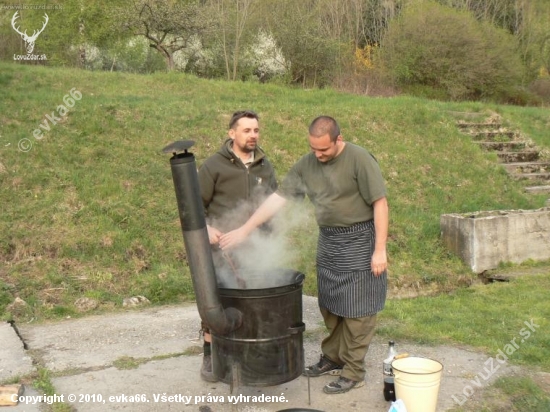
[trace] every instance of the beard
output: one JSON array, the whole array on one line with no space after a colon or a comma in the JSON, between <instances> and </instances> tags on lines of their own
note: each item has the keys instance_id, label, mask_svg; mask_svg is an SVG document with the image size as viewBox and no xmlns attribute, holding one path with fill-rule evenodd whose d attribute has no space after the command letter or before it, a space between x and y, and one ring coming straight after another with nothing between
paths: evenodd
<instances>
[{"instance_id":1,"label":"beard","mask_svg":"<svg viewBox=\"0 0 550 412\"><path fill-rule=\"evenodd\" d=\"M244 152L249 153L254 152L257 146L257 142L255 141L253 142L248 142L240 149Z\"/></svg>"}]
</instances>

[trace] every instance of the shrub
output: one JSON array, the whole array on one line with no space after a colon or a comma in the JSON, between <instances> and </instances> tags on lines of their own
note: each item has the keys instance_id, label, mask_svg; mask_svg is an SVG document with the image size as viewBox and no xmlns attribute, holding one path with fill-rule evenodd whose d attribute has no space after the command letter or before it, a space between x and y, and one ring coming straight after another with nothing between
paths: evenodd
<instances>
[{"instance_id":1,"label":"shrub","mask_svg":"<svg viewBox=\"0 0 550 412\"><path fill-rule=\"evenodd\" d=\"M530 91L540 97L545 103L550 103L550 77L541 77L532 82L529 88Z\"/></svg>"},{"instance_id":2,"label":"shrub","mask_svg":"<svg viewBox=\"0 0 550 412\"><path fill-rule=\"evenodd\" d=\"M508 88L521 84L523 68L513 36L487 23L477 21L473 15L466 11L457 10L429 1L408 6L399 17L390 24L382 42L381 61L393 81L400 87L423 86L443 90L450 99L465 99L501 96Z\"/></svg>"},{"instance_id":3,"label":"shrub","mask_svg":"<svg viewBox=\"0 0 550 412\"><path fill-rule=\"evenodd\" d=\"M311 2L301 2L289 0L281 0L274 3L266 19L276 44L280 47L280 51L286 62L293 83L300 84L304 87L323 87L330 84L338 67L338 58L342 46L337 38L330 36L318 19L319 11L314 7L320 7L319 3Z\"/></svg>"},{"instance_id":4,"label":"shrub","mask_svg":"<svg viewBox=\"0 0 550 412\"><path fill-rule=\"evenodd\" d=\"M353 50L350 46L350 51L342 53L341 63L338 71L334 76L330 85L338 90L350 93L364 95L385 97L394 96L400 93L392 85L387 83L387 80L379 68L376 62L376 56L378 52L378 47L368 45L362 48L355 47Z\"/></svg>"}]
</instances>

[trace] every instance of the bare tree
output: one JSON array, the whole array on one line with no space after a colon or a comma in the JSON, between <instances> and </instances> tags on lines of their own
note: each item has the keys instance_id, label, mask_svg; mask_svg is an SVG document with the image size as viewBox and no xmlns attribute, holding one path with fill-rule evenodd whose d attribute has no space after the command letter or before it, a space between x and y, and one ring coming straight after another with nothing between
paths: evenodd
<instances>
[{"instance_id":1,"label":"bare tree","mask_svg":"<svg viewBox=\"0 0 550 412\"><path fill-rule=\"evenodd\" d=\"M364 0L352 0L348 3L349 7L348 14L351 18L350 27L353 27L353 38L354 48L356 49L360 47L360 44L366 42L366 32L365 21L364 17L366 9Z\"/></svg>"},{"instance_id":2,"label":"bare tree","mask_svg":"<svg viewBox=\"0 0 550 412\"><path fill-rule=\"evenodd\" d=\"M210 25L210 21L196 1L145 0L132 0L123 8L119 9L119 14L122 19L124 27L132 32L132 34L144 36L150 42L150 46L160 52L165 59L168 70L175 69L174 52L187 48L191 39L195 36L200 36Z\"/></svg>"},{"instance_id":3,"label":"bare tree","mask_svg":"<svg viewBox=\"0 0 550 412\"><path fill-rule=\"evenodd\" d=\"M250 12L250 7L253 1L254 0L236 0L235 30L235 41L233 57L233 80L235 80L237 75L237 68L239 59L240 51L241 40Z\"/></svg>"},{"instance_id":4,"label":"bare tree","mask_svg":"<svg viewBox=\"0 0 550 412\"><path fill-rule=\"evenodd\" d=\"M225 0L217 0L216 4L218 13L218 20L220 24L221 28L220 32L221 34L221 42L223 50L225 67L226 72L227 80L231 79L230 75L229 58L229 54L227 44L227 31L225 21L226 21L225 4Z\"/></svg>"},{"instance_id":5,"label":"bare tree","mask_svg":"<svg viewBox=\"0 0 550 412\"><path fill-rule=\"evenodd\" d=\"M223 52L227 80L236 80L238 76L238 68L241 55L241 48L243 44L243 40L249 32L247 28L251 15L254 11L254 7L258 2L258 0L212 0L211 3L216 14L217 24L219 28L218 36Z\"/></svg>"}]
</instances>

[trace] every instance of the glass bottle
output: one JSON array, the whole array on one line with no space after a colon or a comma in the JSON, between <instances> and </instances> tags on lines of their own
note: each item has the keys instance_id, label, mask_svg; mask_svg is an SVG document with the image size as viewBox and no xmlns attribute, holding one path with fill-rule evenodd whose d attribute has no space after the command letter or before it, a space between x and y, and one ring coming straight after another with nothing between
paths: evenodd
<instances>
[{"instance_id":1,"label":"glass bottle","mask_svg":"<svg viewBox=\"0 0 550 412\"><path fill-rule=\"evenodd\" d=\"M393 340L389 342L388 356L384 359L383 363L384 383L384 397L386 401L395 401L396 399L394 381L393 371L391 366L395 356L396 356L395 344Z\"/></svg>"},{"instance_id":2,"label":"glass bottle","mask_svg":"<svg viewBox=\"0 0 550 412\"><path fill-rule=\"evenodd\" d=\"M384 361L383 362L383 371L385 376L392 376L393 374L391 365L393 360L396 355L395 345L394 341L389 341L389 346L388 355Z\"/></svg>"}]
</instances>

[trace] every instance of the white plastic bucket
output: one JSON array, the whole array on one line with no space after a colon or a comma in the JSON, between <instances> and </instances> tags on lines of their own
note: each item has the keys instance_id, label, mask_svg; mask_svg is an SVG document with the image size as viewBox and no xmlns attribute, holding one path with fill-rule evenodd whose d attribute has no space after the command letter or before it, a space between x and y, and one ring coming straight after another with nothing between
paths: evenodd
<instances>
[{"instance_id":1,"label":"white plastic bucket","mask_svg":"<svg viewBox=\"0 0 550 412\"><path fill-rule=\"evenodd\" d=\"M396 398L403 400L408 412L436 412L437 401L443 367L440 362L426 358L416 357L408 357L395 360L391 363L394 375Z\"/></svg>"}]
</instances>

